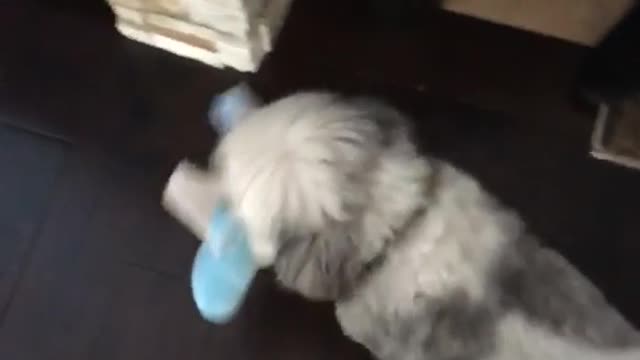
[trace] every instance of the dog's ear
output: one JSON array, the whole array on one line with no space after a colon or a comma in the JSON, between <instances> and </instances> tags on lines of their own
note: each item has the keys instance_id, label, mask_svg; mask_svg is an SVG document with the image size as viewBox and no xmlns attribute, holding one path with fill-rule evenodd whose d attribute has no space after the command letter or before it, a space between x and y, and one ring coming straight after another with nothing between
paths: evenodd
<instances>
[{"instance_id":1,"label":"dog's ear","mask_svg":"<svg viewBox=\"0 0 640 360\"><path fill-rule=\"evenodd\" d=\"M347 294L353 289L364 270L364 266L355 243L350 237L332 230L331 233L315 235L305 239L294 239L287 241L280 251L275 262L275 272L280 283L285 287L313 300L332 301Z\"/></svg>"}]
</instances>

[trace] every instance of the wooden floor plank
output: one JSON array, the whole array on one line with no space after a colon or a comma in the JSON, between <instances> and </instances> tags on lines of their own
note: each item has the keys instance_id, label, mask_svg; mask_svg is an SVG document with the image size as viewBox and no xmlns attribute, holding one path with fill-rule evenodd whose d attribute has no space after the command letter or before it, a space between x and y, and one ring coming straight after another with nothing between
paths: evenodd
<instances>
[{"instance_id":1,"label":"wooden floor plank","mask_svg":"<svg viewBox=\"0 0 640 360\"><path fill-rule=\"evenodd\" d=\"M91 343L98 334L99 325L104 317L105 306L109 303L113 268L109 259L91 256L92 219L95 213L96 205L103 194L100 190L109 179L93 175L99 167L95 159L71 149L57 184L48 190L52 197L52 204L49 208L30 261L13 295L13 303L0 329L0 358L21 359L75 359L86 358Z\"/></svg>"},{"instance_id":2,"label":"wooden floor plank","mask_svg":"<svg viewBox=\"0 0 640 360\"><path fill-rule=\"evenodd\" d=\"M64 161L67 144L58 140L0 125L0 205L0 274L0 325L10 310L15 289L29 263L35 240L41 230L41 224L46 214L52 197L51 188L55 185Z\"/></svg>"}]
</instances>

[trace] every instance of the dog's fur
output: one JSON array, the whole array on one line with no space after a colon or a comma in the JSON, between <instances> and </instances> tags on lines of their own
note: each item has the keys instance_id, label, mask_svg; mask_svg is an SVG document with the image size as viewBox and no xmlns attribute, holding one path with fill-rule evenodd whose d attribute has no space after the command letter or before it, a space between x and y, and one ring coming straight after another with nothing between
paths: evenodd
<instances>
[{"instance_id":1,"label":"dog's fur","mask_svg":"<svg viewBox=\"0 0 640 360\"><path fill-rule=\"evenodd\" d=\"M481 187L472 177L444 162L420 155L412 144L404 117L389 107L364 99L344 99L330 94L306 93L291 96L251 112L238 126L222 139L211 160L228 203L249 229L255 254L264 266L273 263L281 284L311 299L335 301L338 321L346 334L369 349L380 360L479 360L640 360L640 335L605 299L597 289L558 254L538 244L516 213L504 207Z\"/></svg>"}]
</instances>

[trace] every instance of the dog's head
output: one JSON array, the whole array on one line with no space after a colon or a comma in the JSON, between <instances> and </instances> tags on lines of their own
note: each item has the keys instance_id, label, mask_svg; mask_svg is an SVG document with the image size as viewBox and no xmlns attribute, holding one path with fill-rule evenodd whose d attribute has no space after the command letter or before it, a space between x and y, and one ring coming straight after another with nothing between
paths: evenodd
<instances>
[{"instance_id":1,"label":"dog's head","mask_svg":"<svg viewBox=\"0 0 640 360\"><path fill-rule=\"evenodd\" d=\"M279 278L285 285L309 297L321 299L334 299L349 289L363 271L383 250L385 245L416 208L422 205L424 183L429 171L427 164L419 157L408 139L403 117L392 109L378 103L361 100L346 100L333 95L321 93L304 93L288 97L269 105L252 110L221 140L212 157L212 165L222 185L222 192L232 210L247 226L256 258L263 265L274 265Z\"/></svg>"}]
</instances>

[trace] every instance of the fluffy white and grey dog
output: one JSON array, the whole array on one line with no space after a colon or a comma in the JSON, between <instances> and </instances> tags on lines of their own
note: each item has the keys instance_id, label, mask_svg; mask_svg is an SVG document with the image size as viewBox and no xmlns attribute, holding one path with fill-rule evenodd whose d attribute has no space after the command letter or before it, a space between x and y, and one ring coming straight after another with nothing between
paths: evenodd
<instances>
[{"instance_id":1,"label":"fluffy white and grey dog","mask_svg":"<svg viewBox=\"0 0 640 360\"><path fill-rule=\"evenodd\" d=\"M222 139L211 160L228 203L249 229L255 254L263 265L273 264L280 283L310 299L335 301L337 318L345 334L366 347L379 359L400 360L432 359L437 360L640 360L640 334L609 304L601 293L560 255L540 245L517 214L488 194L471 176L442 161L419 154L411 140L406 119L395 110L377 102L322 93L296 94L255 110Z\"/></svg>"}]
</instances>

